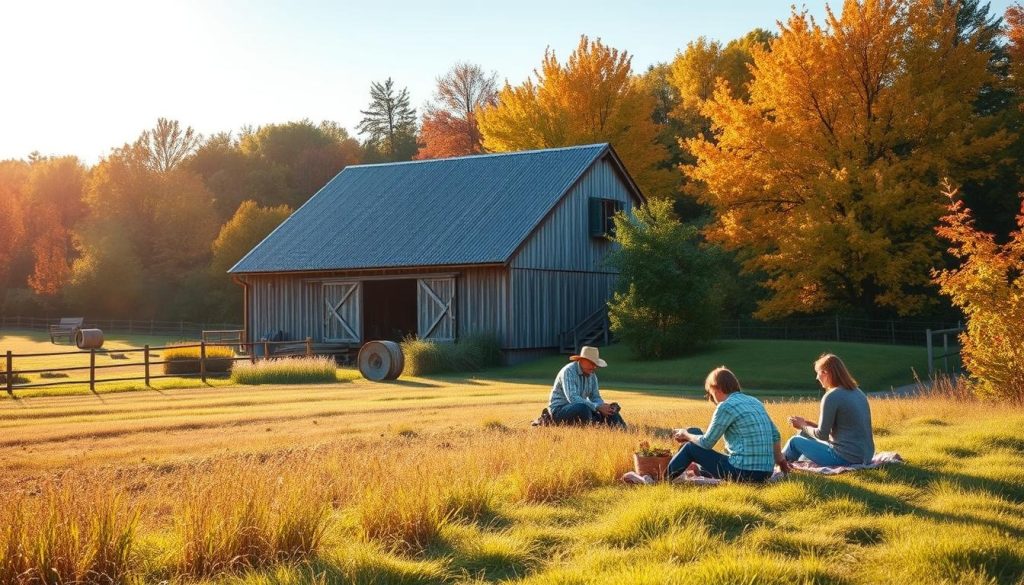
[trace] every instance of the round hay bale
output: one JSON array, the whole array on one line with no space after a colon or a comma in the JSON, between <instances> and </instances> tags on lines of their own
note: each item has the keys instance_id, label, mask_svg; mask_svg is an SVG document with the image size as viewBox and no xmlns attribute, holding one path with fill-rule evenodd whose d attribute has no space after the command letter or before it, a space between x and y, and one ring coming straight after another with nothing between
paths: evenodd
<instances>
[{"instance_id":1,"label":"round hay bale","mask_svg":"<svg viewBox=\"0 0 1024 585\"><path fill-rule=\"evenodd\" d=\"M404 368L404 358L402 354L400 345L391 341L370 341L363 345L358 354L357 359L358 368L363 377L373 381L392 380L398 378Z\"/></svg>"},{"instance_id":2,"label":"round hay bale","mask_svg":"<svg viewBox=\"0 0 1024 585\"><path fill-rule=\"evenodd\" d=\"M99 329L79 329L76 334L75 342L79 349L98 349L102 348L104 341L103 331Z\"/></svg>"}]
</instances>

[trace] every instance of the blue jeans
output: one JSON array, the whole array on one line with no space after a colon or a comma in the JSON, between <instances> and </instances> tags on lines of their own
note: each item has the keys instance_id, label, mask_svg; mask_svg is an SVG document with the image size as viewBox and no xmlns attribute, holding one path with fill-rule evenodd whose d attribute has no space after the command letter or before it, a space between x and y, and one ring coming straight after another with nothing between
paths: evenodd
<instances>
[{"instance_id":1,"label":"blue jeans","mask_svg":"<svg viewBox=\"0 0 1024 585\"><path fill-rule=\"evenodd\" d=\"M795 435L788 440L783 450L784 457L791 462L798 460L802 456L818 465L825 466L845 466L850 464L836 453L835 449L827 443L801 435Z\"/></svg>"},{"instance_id":2,"label":"blue jeans","mask_svg":"<svg viewBox=\"0 0 1024 585\"><path fill-rule=\"evenodd\" d=\"M727 456L716 451L702 448L688 441L677 452L670 461L667 470L667 477L671 479L681 475L691 463L696 463L702 476L722 479L726 478L742 482L764 482L771 477L772 472L740 469L735 467L730 464ZM688 432L695 434L704 434L700 428L688 428Z\"/></svg>"},{"instance_id":3,"label":"blue jeans","mask_svg":"<svg viewBox=\"0 0 1024 585\"><path fill-rule=\"evenodd\" d=\"M610 416L604 416L597 412L590 410L588 404L578 403L560 406L550 409L551 416L556 424L580 425L585 424L605 424L609 426L615 426L624 428L626 425L622 417L617 413Z\"/></svg>"}]
</instances>

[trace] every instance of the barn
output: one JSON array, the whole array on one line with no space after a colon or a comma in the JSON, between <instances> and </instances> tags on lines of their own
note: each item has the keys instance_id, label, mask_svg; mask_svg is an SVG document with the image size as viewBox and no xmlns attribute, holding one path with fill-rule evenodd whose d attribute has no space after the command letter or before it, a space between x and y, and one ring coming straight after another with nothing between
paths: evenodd
<instances>
[{"instance_id":1,"label":"barn","mask_svg":"<svg viewBox=\"0 0 1024 585\"><path fill-rule=\"evenodd\" d=\"M346 167L228 271L244 291L244 335L250 342L280 331L285 338L356 347L371 339L399 340L409 335L445 342L473 333L495 334L509 363L607 339L606 305L618 275L603 262L611 248L612 215L619 210L630 210L645 200L612 147L606 143L572 147L411 162Z\"/></svg>"}]
</instances>

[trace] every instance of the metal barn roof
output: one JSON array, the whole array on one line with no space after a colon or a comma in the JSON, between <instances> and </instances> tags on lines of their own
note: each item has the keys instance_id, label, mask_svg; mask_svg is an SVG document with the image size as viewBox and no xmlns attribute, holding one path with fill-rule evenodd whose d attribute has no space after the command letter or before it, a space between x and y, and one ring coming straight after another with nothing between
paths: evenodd
<instances>
[{"instance_id":1,"label":"metal barn roof","mask_svg":"<svg viewBox=\"0 0 1024 585\"><path fill-rule=\"evenodd\" d=\"M607 144L388 164L347 166L231 269L229 273L254 273L504 263L565 194L605 152L613 152Z\"/></svg>"}]
</instances>

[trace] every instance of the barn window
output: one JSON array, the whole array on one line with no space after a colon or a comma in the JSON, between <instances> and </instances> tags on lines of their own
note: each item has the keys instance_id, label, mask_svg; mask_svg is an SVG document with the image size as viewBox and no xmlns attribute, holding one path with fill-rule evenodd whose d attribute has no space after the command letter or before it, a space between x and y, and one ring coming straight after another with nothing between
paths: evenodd
<instances>
[{"instance_id":1,"label":"barn window","mask_svg":"<svg viewBox=\"0 0 1024 585\"><path fill-rule=\"evenodd\" d=\"M611 199L594 197L589 199L589 232L592 237L614 237L615 231L613 217L616 213L624 209L624 205L622 201Z\"/></svg>"}]
</instances>

